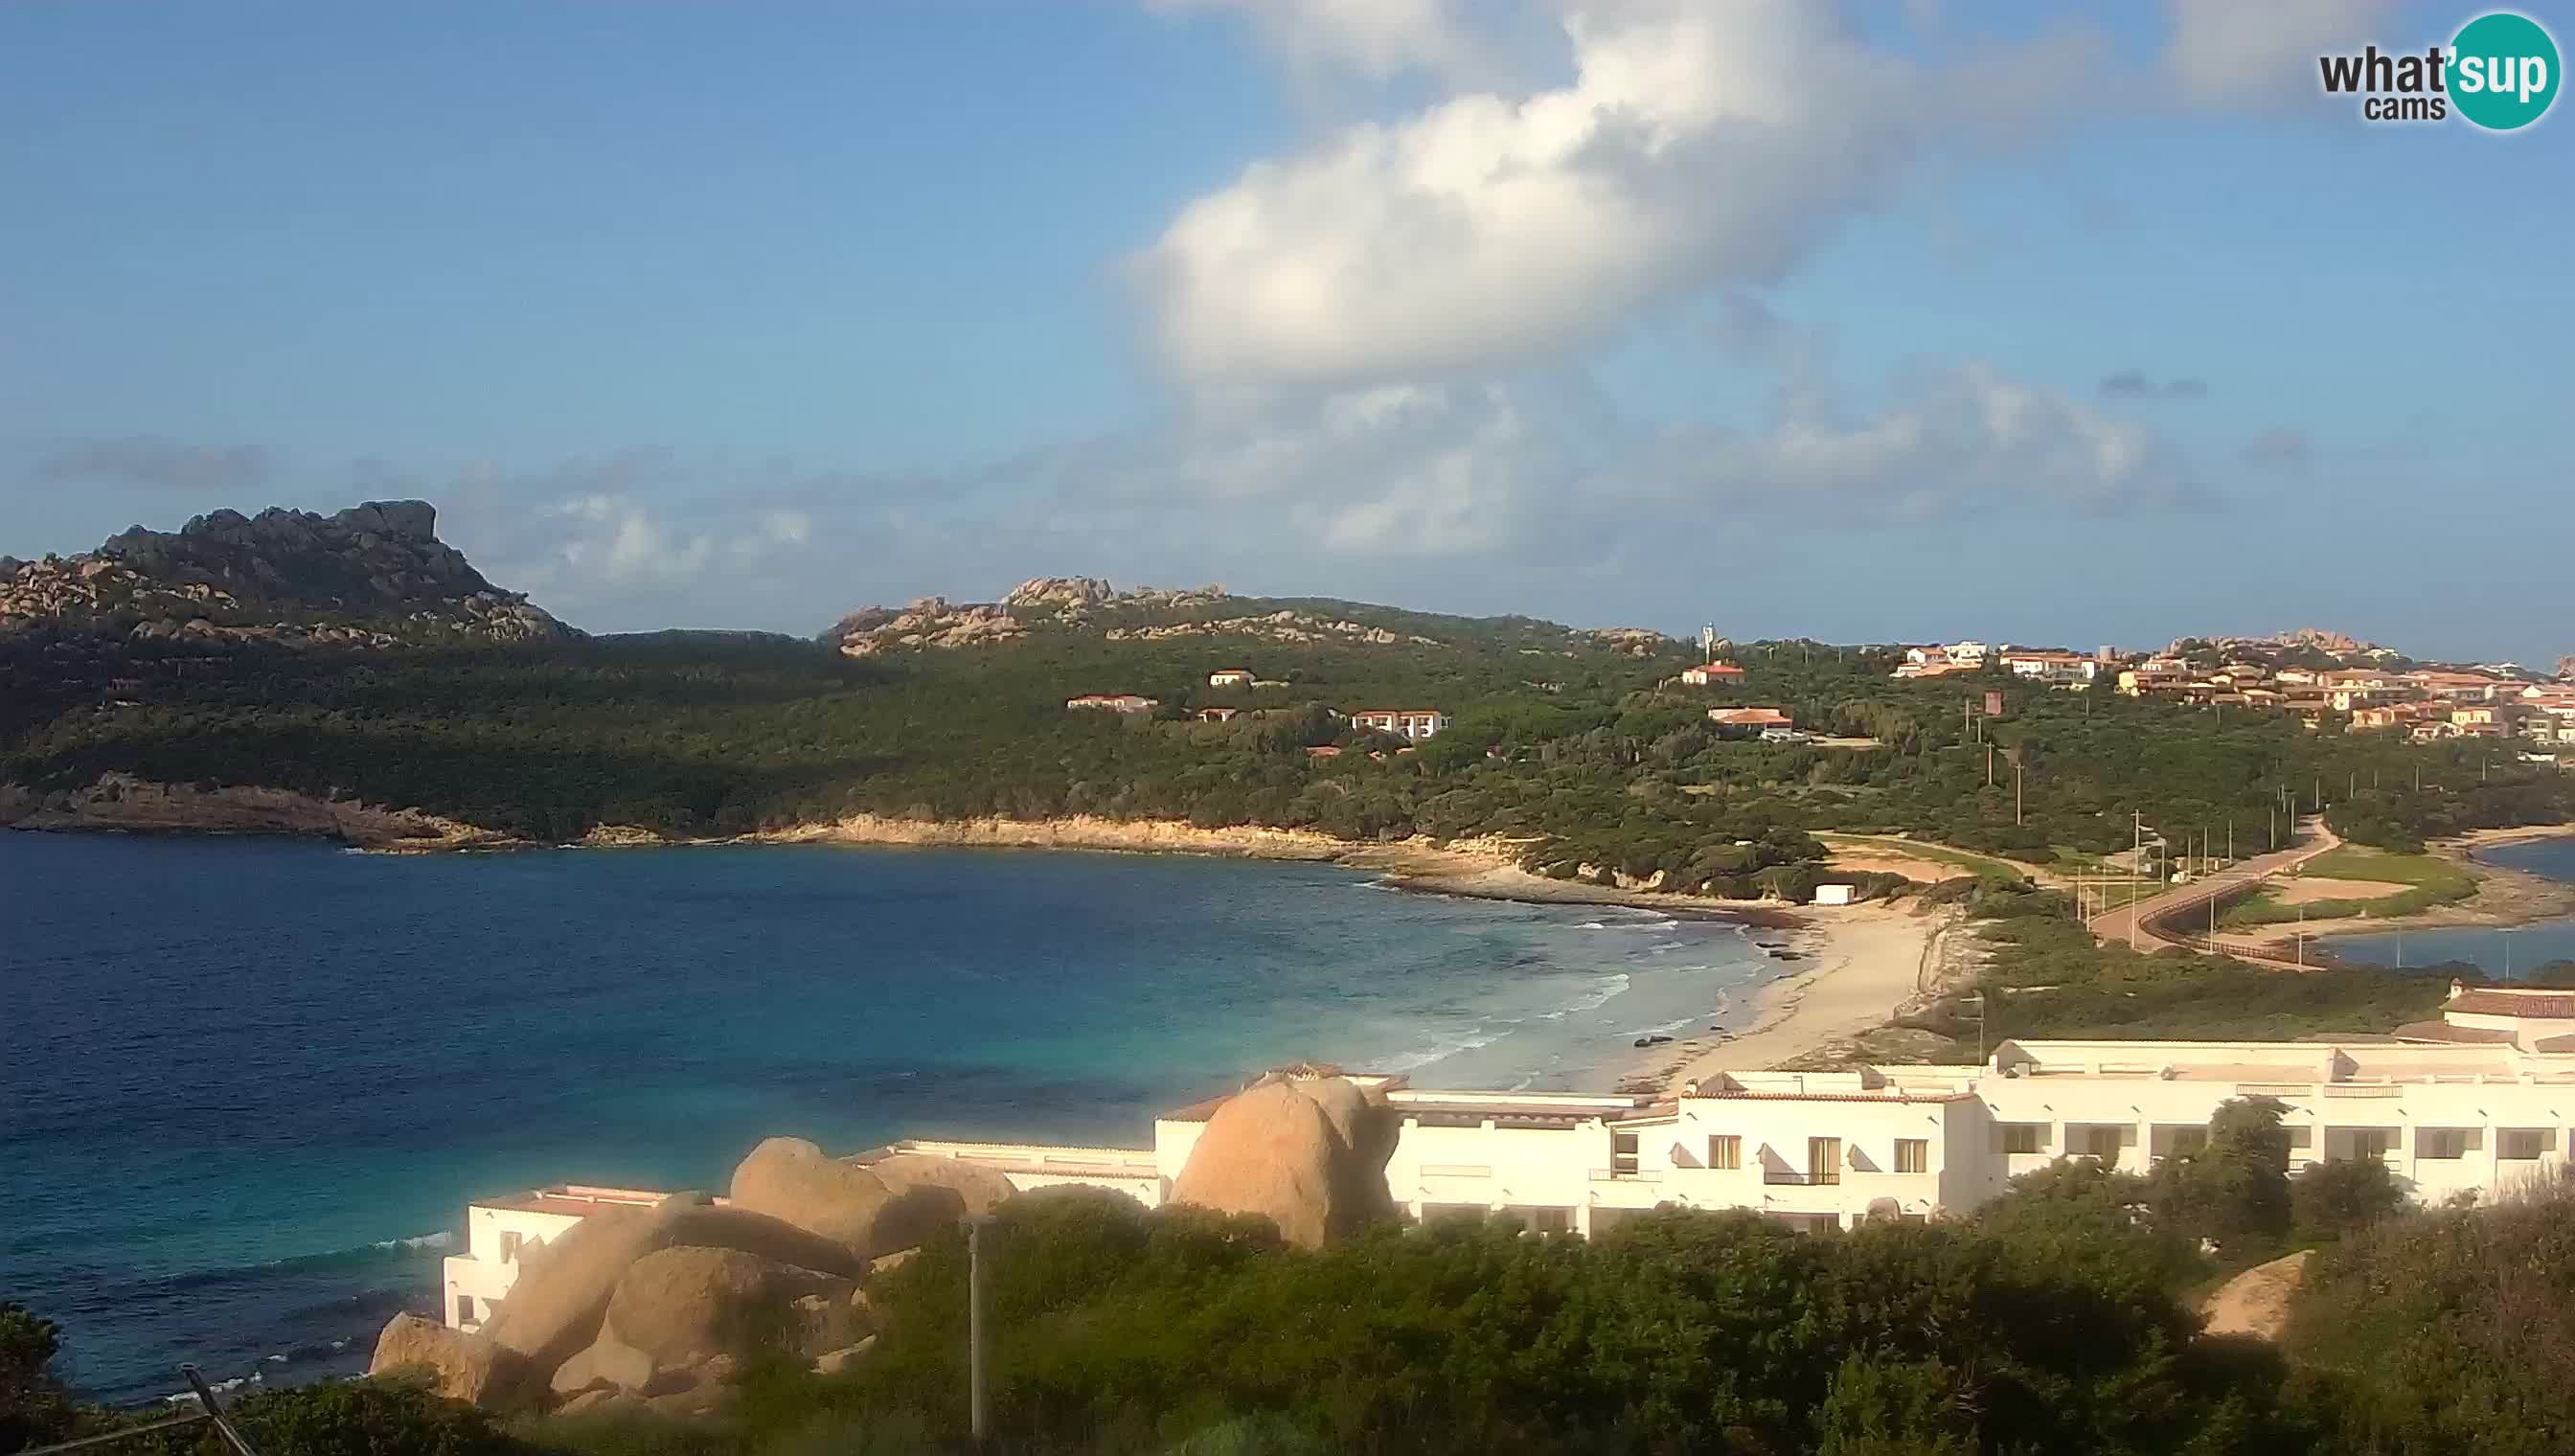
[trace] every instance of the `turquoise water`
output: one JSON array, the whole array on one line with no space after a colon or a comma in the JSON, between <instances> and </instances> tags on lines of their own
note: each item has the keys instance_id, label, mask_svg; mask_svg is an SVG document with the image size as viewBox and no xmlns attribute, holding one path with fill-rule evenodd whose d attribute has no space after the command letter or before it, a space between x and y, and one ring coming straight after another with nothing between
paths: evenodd
<instances>
[{"instance_id":1,"label":"turquoise water","mask_svg":"<svg viewBox=\"0 0 2575 1456\"><path fill-rule=\"evenodd\" d=\"M2498 977L2529 970L2552 961L2575 959L2575 918L2563 918L2509 928L2468 926L2395 933L2325 937L2322 942L2338 957L2355 962L2422 967L2449 962L2469 962ZM2502 845L2478 853L2481 860L2575 884L2575 839L2562 837Z\"/></svg>"},{"instance_id":2,"label":"turquoise water","mask_svg":"<svg viewBox=\"0 0 2575 1456\"><path fill-rule=\"evenodd\" d=\"M1402 893L1333 866L1056 852L784 846L396 858L305 844L0 833L0 1290L66 1327L68 1373L91 1396L127 1402L171 1392L181 1359L225 1378L292 1379L361 1365L374 1332L397 1308L434 1312L436 1268L471 1197L558 1180L713 1187L761 1136L790 1132L849 1149L903 1134L1149 1141L1151 1114L1281 1061L1309 1055L1453 1086L1609 1086L1640 1034L1741 1019L1748 988L1780 971L1735 924L1631 910L1531 906Z\"/></svg>"}]
</instances>

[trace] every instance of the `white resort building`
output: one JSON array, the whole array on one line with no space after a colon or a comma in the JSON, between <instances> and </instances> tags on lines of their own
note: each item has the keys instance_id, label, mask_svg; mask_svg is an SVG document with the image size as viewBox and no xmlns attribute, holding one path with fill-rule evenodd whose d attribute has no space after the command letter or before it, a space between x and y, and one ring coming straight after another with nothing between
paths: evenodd
<instances>
[{"instance_id":1,"label":"white resort building","mask_svg":"<svg viewBox=\"0 0 2575 1456\"><path fill-rule=\"evenodd\" d=\"M1868 1217L1923 1218L1968 1210L2060 1157L2090 1157L2132 1171L2204 1145L2209 1118L2231 1098L2266 1097L2282 1105L2293 1172L2321 1159L2379 1159L2417 1200L2437 1204L2466 1194L2484 1202L2565 1171L2575 1124L2575 992L2454 986L2441 1020L2403 1026L2391 1036L2306 1042L2004 1040L1982 1064L1881 1065L1834 1072L1725 1071L1688 1084L1675 1096L1414 1089L1402 1076L1351 1075L1382 1091L1400 1125L1385 1175L1393 1201L1416 1220L1460 1213L1510 1214L1531 1230L1591 1233L1658 1206L1749 1210L1803 1229L1846 1227ZM1158 1116L1149 1149L911 1139L855 1156L860 1163L895 1152L954 1158L999 1170L1020 1190L1079 1183L1126 1193L1151 1208L1165 1202L1222 1096ZM652 1204L658 1193L571 1185L470 1206L468 1252L446 1260L448 1322L472 1329L516 1280L518 1255L607 1204Z\"/></svg>"},{"instance_id":2,"label":"white resort building","mask_svg":"<svg viewBox=\"0 0 2575 1456\"><path fill-rule=\"evenodd\" d=\"M443 1317L449 1326L469 1331L477 1330L517 1281L522 1255L546 1244L604 1207L652 1207L668 1195L660 1191L572 1184L533 1190L468 1205L465 1252L443 1260Z\"/></svg>"}]
</instances>

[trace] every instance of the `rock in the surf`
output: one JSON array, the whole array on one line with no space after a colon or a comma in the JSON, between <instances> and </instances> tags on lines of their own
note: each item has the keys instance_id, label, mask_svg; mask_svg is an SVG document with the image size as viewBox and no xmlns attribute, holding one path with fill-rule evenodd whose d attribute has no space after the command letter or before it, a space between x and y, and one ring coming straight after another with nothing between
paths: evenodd
<instances>
[{"instance_id":1,"label":"rock in the surf","mask_svg":"<svg viewBox=\"0 0 2575 1456\"><path fill-rule=\"evenodd\" d=\"M917 1246L963 1218L969 1203L960 1188L907 1177L900 1188L862 1162L832 1158L811 1140L775 1136L764 1141L736 1168L730 1189L733 1206L770 1215L805 1231L835 1241L866 1260Z\"/></svg>"},{"instance_id":2,"label":"rock in the surf","mask_svg":"<svg viewBox=\"0 0 2575 1456\"><path fill-rule=\"evenodd\" d=\"M1392 1216L1383 1171L1398 1129L1381 1093L1338 1076L1312 1076L1278 1072L1223 1102L1210 1117L1174 1186L1174 1201L1269 1217L1287 1240L1311 1248L1347 1235L1370 1222Z\"/></svg>"}]
</instances>

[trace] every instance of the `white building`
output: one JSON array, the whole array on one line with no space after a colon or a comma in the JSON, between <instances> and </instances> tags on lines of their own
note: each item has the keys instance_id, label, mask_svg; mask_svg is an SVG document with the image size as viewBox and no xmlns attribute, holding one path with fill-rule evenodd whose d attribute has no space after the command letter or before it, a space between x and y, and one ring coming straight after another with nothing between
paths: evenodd
<instances>
[{"instance_id":1,"label":"white building","mask_svg":"<svg viewBox=\"0 0 2575 1456\"><path fill-rule=\"evenodd\" d=\"M1451 717L1434 710L1414 710L1392 711L1369 710L1352 713L1350 720L1357 728L1395 734L1416 741L1429 738L1452 725Z\"/></svg>"},{"instance_id":2,"label":"white building","mask_svg":"<svg viewBox=\"0 0 2575 1456\"><path fill-rule=\"evenodd\" d=\"M2087 683L2096 677L2102 665L2096 660L2068 652L2047 650L2010 650L2002 654L2000 660L2006 669L2019 678L2058 684Z\"/></svg>"},{"instance_id":3,"label":"white building","mask_svg":"<svg viewBox=\"0 0 2575 1456\"><path fill-rule=\"evenodd\" d=\"M465 1252L443 1260L443 1316L449 1327L475 1331L515 1284L523 1255L551 1241L605 1207L652 1207L669 1195L658 1191L569 1184L468 1204Z\"/></svg>"},{"instance_id":4,"label":"white building","mask_svg":"<svg viewBox=\"0 0 2575 1456\"><path fill-rule=\"evenodd\" d=\"M1684 670L1680 676L1684 685L1697 687L1739 685L1745 677L1744 670L1734 664L1722 662L1712 662Z\"/></svg>"},{"instance_id":5,"label":"white building","mask_svg":"<svg viewBox=\"0 0 2575 1456\"><path fill-rule=\"evenodd\" d=\"M2454 987L2441 1019L2349 1042L2003 1041L1984 1064L1890 1065L1829 1072L1724 1071L1685 1085L1678 1096L1416 1089L1399 1076L1352 1076L1382 1091L1400 1126L1385 1173L1391 1200L1415 1220L1459 1213L1511 1215L1531 1230L1591 1233L1658 1206L1748 1210L1803 1229L1843 1227L1874 1216L1917 1220L1971 1209L2060 1157L2088 1157L2132 1172L2205 1145L2209 1118L2230 1099L2264 1097L2281 1105L2293 1172L2320 1160L2370 1158L2388 1164L2400 1187L2427 1204L2467 1195L2484 1202L2566 1172L2575 1123L2575 991ZM999 1170L1020 1190L1080 1183L1126 1193L1149 1208L1164 1205L1222 1096L1159 1115L1150 1149L911 1139L855 1156L862 1163L893 1153L949 1157ZM519 1257L603 1207L654 1204L660 1193L571 1185L471 1205L468 1253L446 1260L447 1322L473 1330L515 1282Z\"/></svg>"},{"instance_id":6,"label":"white building","mask_svg":"<svg viewBox=\"0 0 2575 1456\"><path fill-rule=\"evenodd\" d=\"M1687 1086L1678 1097L1415 1089L1399 1077L1354 1076L1383 1089L1401 1127L1386 1173L1391 1199L1416 1219L1460 1211L1511 1213L1533 1229L1590 1232L1657 1205L1752 1210L1800 1227L1847 1226L1870 1215L1912 1218L1969 1210L2059 1157L2089 1157L2133 1171L2204 1144L2210 1117L2229 1099L2267 1096L2282 1105L2294 1171L2321 1159L2371 1157L2390 1164L2400 1185L2426 1203L2468 1194L2487 1200L2565 1168L2575 1121L2575 993L2527 993L2490 1028L2490 991L2464 991L2446 1019L2360 1042L2004 1041L1985 1064L1889 1065L1834 1072L1727 1071ZM1221 1097L1159 1116L1151 1150L950 1143L898 1145L990 1162L1020 1186L1094 1182L1160 1205Z\"/></svg>"},{"instance_id":7,"label":"white building","mask_svg":"<svg viewBox=\"0 0 2575 1456\"><path fill-rule=\"evenodd\" d=\"M1210 688L1252 688L1256 680L1252 671L1240 669L1226 669L1211 673L1208 680Z\"/></svg>"}]
</instances>

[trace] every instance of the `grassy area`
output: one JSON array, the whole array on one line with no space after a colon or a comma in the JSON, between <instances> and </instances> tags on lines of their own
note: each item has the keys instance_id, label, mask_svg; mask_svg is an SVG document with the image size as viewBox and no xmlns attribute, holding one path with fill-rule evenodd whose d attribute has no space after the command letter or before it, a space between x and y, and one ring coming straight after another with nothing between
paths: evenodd
<instances>
[{"instance_id":1,"label":"grassy area","mask_svg":"<svg viewBox=\"0 0 2575 1456\"><path fill-rule=\"evenodd\" d=\"M1982 879L2016 883L2028 877L2024 869L2000 858L1914 839L1819 832L1813 836L1829 847L1863 852L1878 852L1951 865Z\"/></svg>"},{"instance_id":2,"label":"grassy area","mask_svg":"<svg viewBox=\"0 0 2575 1456\"><path fill-rule=\"evenodd\" d=\"M2475 877L2454 860L2431 854L2400 854L2345 843L2306 862L2303 872L2320 877L2366 881L2405 886L2383 895L2311 900L2298 904L2284 903L2268 890L2259 891L2222 912L2220 924L2234 926L2273 924L2300 918L2327 919L2362 916L2385 918L2414 913L2433 906L2462 899L2475 892Z\"/></svg>"}]
</instances>

